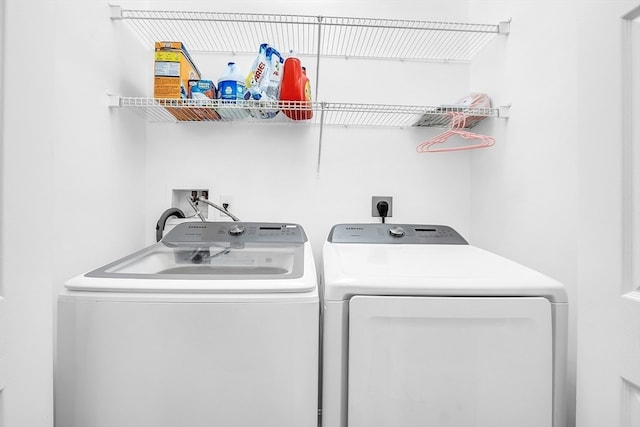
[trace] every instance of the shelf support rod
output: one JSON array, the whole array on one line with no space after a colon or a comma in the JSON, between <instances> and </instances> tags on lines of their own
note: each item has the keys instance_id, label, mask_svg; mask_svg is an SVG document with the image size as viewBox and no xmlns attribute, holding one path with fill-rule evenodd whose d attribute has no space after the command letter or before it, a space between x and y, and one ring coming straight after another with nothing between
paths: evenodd
<instances>
[{"instance_id":1,"label":"shelf support rod","mask_svg":"<svg viewBox=\"0 0 640 427\"><path fill-rule=\"evenodd\" d=\"M318 21L317 44L316 60L315 93L315 97L314 95L315 100L318 100L319 81L320 71L320 52L322 43L322 26L323 16L317 16Z\"/></svg>"},{"instance_id":2,"label":"shelf support rod","mask_svg":"<svg viewBox=\"0 0 640 427\"><path fill-rule=\"evenodd\" d=\"M324 124L325 102L321 102L320 105L320 121L318 149L317 162L317 173L319 176L321 162L322 148L323 132Z\"/></svg>"}]
</instances>

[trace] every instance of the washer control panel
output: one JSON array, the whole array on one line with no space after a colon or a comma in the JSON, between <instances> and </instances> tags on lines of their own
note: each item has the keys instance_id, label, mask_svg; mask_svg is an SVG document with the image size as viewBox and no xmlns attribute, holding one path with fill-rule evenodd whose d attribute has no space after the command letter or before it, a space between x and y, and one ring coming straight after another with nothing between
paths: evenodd
<instances>
[{"instance_id":1,"label":"washer control panel","mask_svg":"<svg viewBox=\"0 0 640 427\"><path fill-rule=\"evenodd\" d=\"M377 243L384 244L450 244L465 245L469 243L457 232L453 228L442 225L391 224L337 224L332 229L328 237L328 241L334 243L362 243L373 244Z\"/></svg>"},{"instance_id":2,"label":"washer control panel","mask_svg":"<svg viewBox=\"0 0 640 427\"><path fill-rule=\"evenodd\" d=\"M172 245L213 242L252 243L303 243L308 240L302 227L298 224L239 222L187 222L179 224L168 233L162 240L165 244Z\"/></svg>"}]
</instances>

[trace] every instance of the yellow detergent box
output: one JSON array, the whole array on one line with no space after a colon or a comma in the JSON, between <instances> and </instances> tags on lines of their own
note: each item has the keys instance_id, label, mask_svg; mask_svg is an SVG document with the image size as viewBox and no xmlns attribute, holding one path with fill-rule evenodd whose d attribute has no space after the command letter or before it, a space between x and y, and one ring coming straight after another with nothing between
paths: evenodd
<instances>
[{"instance_id":1,"label":"yellow detergent box","mask_svg":"<svg viewBox=\"0 0 640 427\"><path fill-rule=\"evenodd\" d=\"M200 80L200 73L190 56L186 48L182 42L168 41L155 42L154 92L154 98L181 98L186 99L188 96L188 84L189 80Z\"/></svg>"}]
</instances>

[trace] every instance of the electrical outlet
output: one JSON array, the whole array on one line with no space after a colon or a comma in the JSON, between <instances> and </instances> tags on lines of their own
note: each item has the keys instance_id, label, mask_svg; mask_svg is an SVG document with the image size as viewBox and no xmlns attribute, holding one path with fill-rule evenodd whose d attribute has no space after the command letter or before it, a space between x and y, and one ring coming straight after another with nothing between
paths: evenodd
<instances>
[{"instance_id":1,"label":"electrical outlet","mask_svg":"<svg viewBox=\"0 0 640 427\"><path fill-rule=\"evenodd\" d=\"M187 201L187 197L193 201L197 208L204 217L208 219L209 205L201 202L197 202L197 198L203 196L208 199L210 193L209 189L197 188L191 188L189 189L173 189L171 195L171 206L182 210L187 218L196 214L194 210Z\"/></svg>"},{"instance_id":2,"label":"electrical outlet","mask_svg":"<svg viewBox=\"0 0 640 427\"><path fill-rule=\"evenodd\" d=\"M374 217L381 217L381 216L378 210L378 202L387 202L388 206L388 211L386 217L392 217L392 210L393 202L392 204L393 196L373 196L371 206L371 216Z\"/></svg>"},{"instance_id":3,"label":"electrical outlet","mask_svg":"<svg viewBox=\"0 0 640 427\"><path fill-rule=\"evenodd\" d=\"M229 195L220 195L219 197L219 201L218 205L223 208L225 208L231 212L233 211L233 197ZM218 216L218 218L229 221L232 219L227 215L220 211L216 209L216 212Z\"/></svg>"}]
</instances>

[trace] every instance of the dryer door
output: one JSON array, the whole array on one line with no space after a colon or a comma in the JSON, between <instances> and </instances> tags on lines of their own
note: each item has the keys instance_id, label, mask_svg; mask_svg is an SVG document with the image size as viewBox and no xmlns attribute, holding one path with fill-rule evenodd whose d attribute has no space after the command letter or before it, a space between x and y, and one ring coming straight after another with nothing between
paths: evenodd
<instances>
[{"instance_id":1,"label":"dryer door","mask_svg":"<svg viewBox=\"0 0 640 427\"><path fill-rule=\"evenodd\" d=\"M550 302L543 298L392 297L377 296L355 296L350 301L349 314L348 427L416 427L420 426L457 427L552 427L552 323Z\"/></svg>"}]
</instances>

